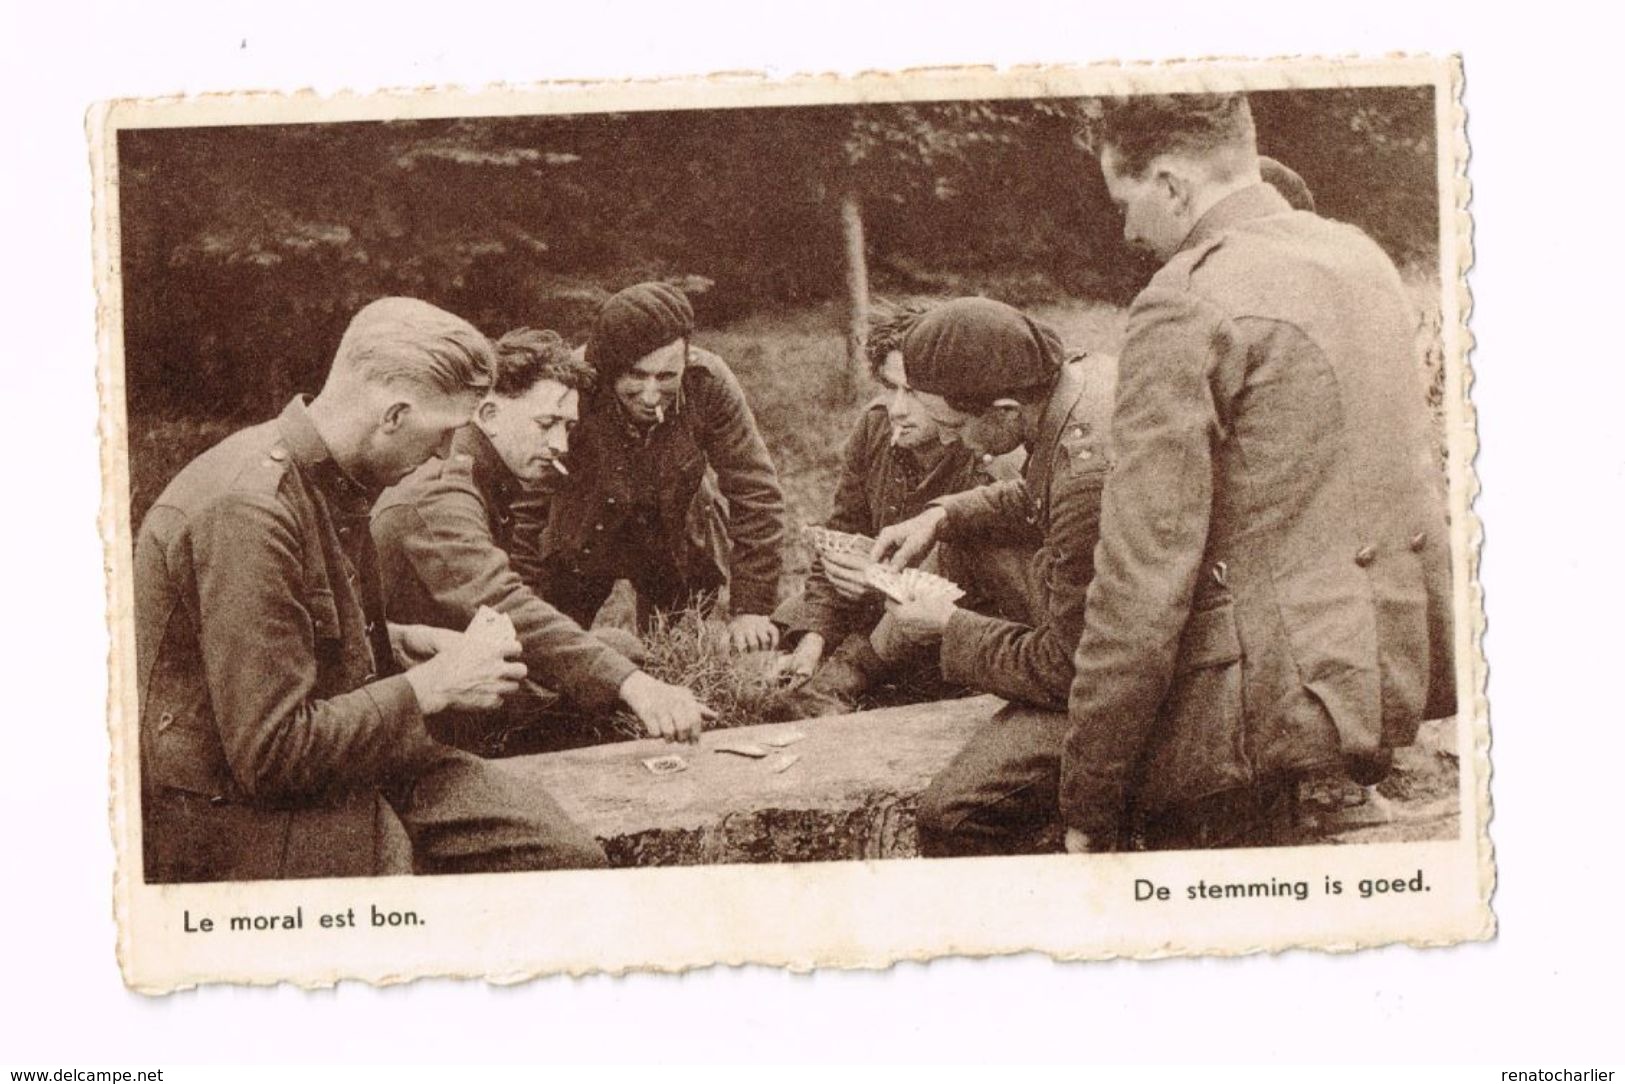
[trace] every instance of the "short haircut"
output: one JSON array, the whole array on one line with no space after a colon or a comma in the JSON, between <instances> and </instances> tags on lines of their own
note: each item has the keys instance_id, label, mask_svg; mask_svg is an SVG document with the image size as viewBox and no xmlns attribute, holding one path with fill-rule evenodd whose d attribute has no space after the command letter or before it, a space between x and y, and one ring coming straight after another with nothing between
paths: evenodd
<instances>
[{"instance_id":1,"label":"short haircut","mask_svg":"<svg viewBox=\"0 0 1625 1084\"><path fill-rule=\"evenodd\" d=\"M877 301L870 314L865 349L871 370L877 377L891 353L901 350L903 341L908 332L936 303L928 301L911 300L900 302Z\"/></svg>"},{"instance_id":2,"label":"short haircut","mask_svg":"<svg viewBox=\"0 0 1625 1084\"><path fill-rule=\"evenodd\" d=\"M507 399L525 395L542 380L552 380L584 395L592 393L597 375L593 367L575 353L555 331L519 328L505 334L495 343L496 361L492 392Z\"/></svg>"},{"instance_id":3,"label":"short haircut","mask_svg":"<svg viewBox=\"0 0 1625 1084\"><path fill-rule=\"evenodd\" d=\"M367 304L352 318L336 351L333 372L346 372L378 384L405 381L449 395L489 388L495 366L494 350L488 339L467 321L423 301L404 297L386 297Z\"/></svg>"},{"instance_id":4,"label":"short haircut","mask_svg":"<svg viewBox=\"0 0 1625 1084\"><path fill-rule=\"evenodd\" d=\"M1102 149L1109 146L1116 157L1116 172L1137 180L1143 179L1153 159L1166 154L1187 156L1207 162L1217 180L1228 180L1256 160L1256 131L1246 94L1211 94L1144 95L1106 101L1098 140Z\"/></svg>"}]
</instances>

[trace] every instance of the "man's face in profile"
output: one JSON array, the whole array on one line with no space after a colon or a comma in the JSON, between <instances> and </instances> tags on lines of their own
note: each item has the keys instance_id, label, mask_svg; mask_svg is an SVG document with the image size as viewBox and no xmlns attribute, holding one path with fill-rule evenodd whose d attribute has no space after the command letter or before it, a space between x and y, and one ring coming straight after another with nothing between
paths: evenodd
<instances>
[{"instance_id":1,"label":"man's face in profile","mask_svg":"<svg viewBox=\"0 0 1625 1084\"><path fill-rule=\"evenodd\" d=\"M553 474L553 464L567 452L570 433L579 417L579 392L555 380L543 379L518 396L488 395L477 410L476 421L502 459L508 470L521 480L534 483Z\"/></svg>"},{"instance_id":2,"label":"man's face in profile","mask_svg":"<svg viewBox=\"0 0 1625 1084\"><path fill-rule=\"evenodd\" d=\"M386 487L399 481L433 456L448 454L454 432L468 423L482 396L480 392L471 390L449 395L403 382L388 387L387 404L362 456L362 468L367 477L360 480L375 487Z\"/></svg>"},{"instance_id":3,"label":"man's face in profile","mask_svg":"<svg viewBox=\"0 0 1625 1084\"><path fill-rule=\"evenodd\" d=\"M1153 161L1143 177L1138 178L1119 172L1120 158L1108 144L1101 154L1102 172L1111 198L1124 217L1124 240L1130 247L1148 253L1164 263L1175 254L1189 232L1190 226L1183 211L1185 203L1178 186L1161 159Z\"/></svg>"}]
</instances>

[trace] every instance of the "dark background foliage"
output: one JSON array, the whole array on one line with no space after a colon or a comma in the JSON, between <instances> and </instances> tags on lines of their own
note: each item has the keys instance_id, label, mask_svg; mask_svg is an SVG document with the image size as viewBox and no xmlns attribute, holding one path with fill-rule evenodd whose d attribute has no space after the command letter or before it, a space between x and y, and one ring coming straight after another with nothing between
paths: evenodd
<instances>
[{"instance_id":1,"label":"dark background foliage","mask_svg":"<svg viewBox=\"0 0 1625 1084\"><path fill-rule=\"evenodd\" d=\"M664 277L689 287L704 325L839 298L844 290L839 200L852 192L863 208L872 286L877 293L984 292L1022 305L1083 299L1125 302L1149 269L1120 246L1120 226L1084 137L1096 102L1049 99L134 131L119 136L128 403L132 416L239 421L267 416L297 391L317 388L345 323L364 302L388 294L417 295L465 316L490 334L528 323L579 337L605 293L641 278ZM1324 213L1365 227L1403 264L1432 259L1437 235L1432 98L1425 88L1266 92L1252 96L1262 149L1300 171Z\"/></svg>"}]
</instances>

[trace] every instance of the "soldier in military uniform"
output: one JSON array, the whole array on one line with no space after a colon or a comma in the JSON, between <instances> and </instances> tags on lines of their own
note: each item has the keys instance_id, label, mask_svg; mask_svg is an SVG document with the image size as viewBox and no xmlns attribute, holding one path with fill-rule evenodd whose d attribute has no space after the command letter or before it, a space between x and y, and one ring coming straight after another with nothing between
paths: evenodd
<instances>
[{"instance_id":1,"label":"soldier in military uniform","mask_svg":"<svg viewBox=\"0 0 1625 1084\"><path fill-rule=\"evenodd\" d=\"M384 494L372 512L372 530L383 568L386 611L393 622L464 628L483 605L505 614L513 621L531 679L589 712L624 702L653 735L679 740L697 737L707 711L686 688L666 684L641 671L627 655L637 651L636 640L626 635L625 655L605 641L614 629L593 636L537 596L510 566L514 501L526 487L547 484L559 477L556 468L578 419L580 397L593 391L593 372L555 333L521 329L497 341L494 378L471 423L456 435L446 458L433 458ZM478 730L445 737L461 745L477 738ZM528 706L532 715L542 706L531 698Z\"/></svg>"},{"instance_id":2,"label":"soldier in military uniform","mask_svg":"<svg viewBox=\"0 0 1625 1084\"><path fill-rule=\"evenodd\" d=\"M1375 783L1423 720L1453 711L1448 544L1441 488L1415 356L1414 312L1390 258L1358 229L1297 210L1262 180L1251 113L1242 94L1129 98L1107 111L1100 160L1109 190L1125 214L1125 238L1165 262L1131 307L1113 427L1117 461L1105 492L1100 545L1070 699L1071 724L1060 753L1059 806L1069 850L1109 850L1139 838L1152 847L1237 846L1270 842L1290 819L1295 786L1324 772Z\"/></svg>"},{"instance_id":3,"label":"soldier in military uniform","mask_svg":"<svg viewBox=\"0 0 1625 1084\"><path fill-rule=\"evenodd\" d=\"M871 323L866 345L871 371L887 393L870 403L847 441L828 528L872 537L887 526L919 514L931 500L993 481L997 465L961 442L944 440L942 432L908 384L901 353L902 338L924 313L924 306L912 305L880 310ZM898 669L878 658L868 637L883 615L882 598L864 579L864 561L815 558L803 591L784 603L774 617L785 628L783 669L795 680L808 680L786 698L784 715L797 718L852 711L862 694L878 681L896 679ZM926 660L932 673L925 681L935 680L935 657Z\"/></svg>"},{"instance_id":4,"label":"soldier in military uniform","mask_svg":"<svg viewBox=\"0 0 1625 1084\"><path fill-rule=\"evenodd\" d=\"M682 291L663 283L643 283L618 292L601 307L586 347L586 359L598 373L599 387L572 438L567 464L569 482L547 498L520 503L514 560L541 596L582 625L589 626L617 580L627 579L637 592L641 627L658 614L704 605L727 587L732 643L741 650L773 649L779 633L772 621L782 566L784 501L774 467L738 382L720 357L692 345L693 311Z\"/></svg>"},{"instance_id":5,"label":"soldier in military uniform","mask_svg":"<svg viewBox=\"0 0 1625 1084\"><path fill-rule=\"evenodd\" d=\"M603 865L602 850L580 831L560 833L533 801L477 758L434 741L424 721L442 711L488 710L517 689L526 672L512 637L477 637L450 630L387 625L368 515L377 493L418 467L465 425L491 378L492 346L468 323L418 300L391 297L369 304L349 324L324 387L314 400L294 399L278 418L239 432L202 454L170 481L138 532L134 578L141 749L144 873L149 882L212 881L371 874L399 870L401 824L410 843L410 867L428 873Z\"/></svg>"},{"instance_id":6,"label":"soldier in military uniform","mask_svg":"<svg viewBox=\"0 0 1625 1084\"><path fill-rule=\"evenodd\" d=\"M1026 795L1047 784L1053 794L1058 757L1045 762L1026 755L1033 734L1051 735L1054 746L1067 725L1065 706L1098 532L1100 498L1110 459L1108 422L1116 369L1111 357L1091 354L1067 365L1055 331L1005 304L978 297L949 302L921 319L903 341L906 378L938 424L977 451L998 455L1023 446L1029 453L1020 478L937 499L921 514L881 531L873 553L899 567L917 561L941 541L940 572L967 588L970 607L937 599L892 605L871 639L883 658L936 642L942 674L956 684L1011 700L932 783L922 799L918 822L922 854L961 853L986 825L1012 818L1035 833L1053 820L1053 803L1031 803ZM995 546L1023 544L1028 558L1017 566L988 557Z\"/></svg>"}]
</instances>

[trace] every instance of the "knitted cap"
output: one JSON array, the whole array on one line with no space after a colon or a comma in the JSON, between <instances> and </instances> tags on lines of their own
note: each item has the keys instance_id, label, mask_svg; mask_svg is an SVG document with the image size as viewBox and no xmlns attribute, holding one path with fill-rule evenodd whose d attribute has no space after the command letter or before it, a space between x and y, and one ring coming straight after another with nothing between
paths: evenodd
<instances>
[{"instance_id":1,"label":"knitted cap","mask_svg":"<svg viewBox=\"0 0 1625 1084\"><path fill-rule=\"evenodd\" d=\"M657 349L692 333L694 320L692 307L684 294L673 286L659 282L645 282L626 288L610 297L599 309L586 347L585 360L597 370L602 384L606 385L624 373L641 358Z\"/></svg>"}]
</instances>

